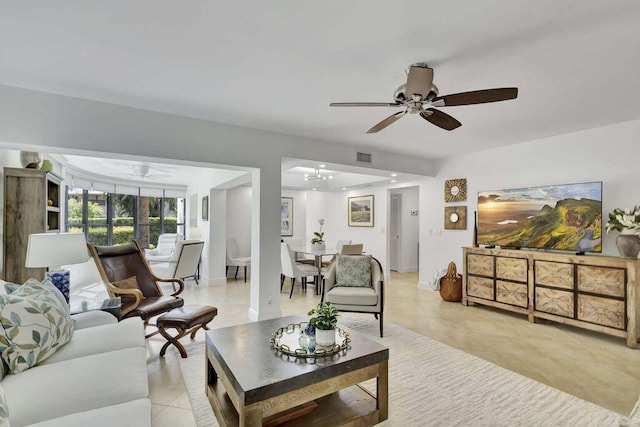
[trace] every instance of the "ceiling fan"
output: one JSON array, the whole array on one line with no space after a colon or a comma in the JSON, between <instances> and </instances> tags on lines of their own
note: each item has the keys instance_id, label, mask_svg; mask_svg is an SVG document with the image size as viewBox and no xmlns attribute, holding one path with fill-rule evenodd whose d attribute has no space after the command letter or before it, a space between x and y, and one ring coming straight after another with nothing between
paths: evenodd
<instances>
[{"instance_id":1,"label":"ceiling fan","mask_svg":"<svg viewBox=\"0 0 640 427\"><path fill-rule=\"evenodd\" d=\"M161 173L163 172L156 173L152 173L152 167L148 165L144 164L135 164L131 166L131 173L125 174L126 178L140 179L169 178L171 175L167 173Z\"/></svg>"},{"instance_id":2,"label":"ceiling fan","mask_svg":"<svg viewBox=\"0 0 640 427\"><path fill-rule=\"evenodd\" d=\"M403 111L395 113L381 121L366 132L369 133L376 133L397 121L408 113L413 114L418 114L427 121L443 129L450 131L462 125L460 122L451 116L432 107L444 107L477 104L503 101L517 98L518 89L514 87L479 90L439 96L438 88L433 83L433 69L422 63L411 64L408 69L407 82L396 89L393 103L375 102L353 102L331 103L330 107L404 107Z\"/></svg>"}]
</instances>

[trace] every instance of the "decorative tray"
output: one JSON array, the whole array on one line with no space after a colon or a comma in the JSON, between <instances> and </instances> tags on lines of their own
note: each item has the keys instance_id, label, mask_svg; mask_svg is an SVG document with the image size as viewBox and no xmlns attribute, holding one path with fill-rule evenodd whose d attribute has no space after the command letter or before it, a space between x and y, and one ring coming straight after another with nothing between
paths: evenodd
<instances>
[{"instance_id":1,"label":"decorative tray","mask_svg":"<svg viewBox=\"0 0 640 427\"><path fill-rule=\"evenodd\" d=\"M299 340L301 335L303 335L308 322L301 322L287 325L276 330L271 337L270 342L277 351L283 354L303 358L316 358L329 356L344 352L348 349L351 341L348 333L339 327L336 327L336 335L335 344L329 347L323 346L314 346L316 339L311 339L311 345L306 349L301 347Z\"/></svg>"}]
</instances>

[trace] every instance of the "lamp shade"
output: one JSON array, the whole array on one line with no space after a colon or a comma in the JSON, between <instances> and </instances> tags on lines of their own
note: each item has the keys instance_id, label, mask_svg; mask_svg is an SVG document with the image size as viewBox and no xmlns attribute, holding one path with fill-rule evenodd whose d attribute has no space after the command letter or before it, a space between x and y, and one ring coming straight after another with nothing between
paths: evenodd
<instances>
[{"instance_id":1,"label":"lamp shade","mask_svg":"<svg viewBox=\"0 0 640 427\"><path fill-rule=\"evenodd\" d=\"M58 267L64 265L77 264L86 262L89 257L85 237L83 233L38 233L29 235L25 267L29 268Z\"/></svg>"}]
</instances>

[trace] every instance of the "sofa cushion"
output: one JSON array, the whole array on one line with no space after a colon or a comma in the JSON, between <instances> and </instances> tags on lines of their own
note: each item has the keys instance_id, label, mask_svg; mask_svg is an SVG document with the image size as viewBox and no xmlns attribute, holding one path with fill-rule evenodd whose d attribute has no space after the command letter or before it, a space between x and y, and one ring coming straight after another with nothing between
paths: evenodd
<instances>
[{"instance_id":1,"label":"sofa cushion","mask_svg":"<svg viewBox=\"0 0 640 427\"><path fill-rule=\"evenodd\" d=\"M135 400L148 398L148 385L145 347L136 347L62 361L54 364L43 365L16 375L8 375L1 381L11 405L10 424L17 426L27 425L76 413L119 404Z\"/></svg>"},{"instance_id":2,"label":"sofa cushion","mask_svg":"<svg viewBox=\"0 0 640 427\"><path fill-rule=\"evenodd\" d=\"M73 414L48 420L31 425L28 427L103 427L124 426L147 427L151 426L151 403L149 399L139 399L127 403L119 404Z\"/></svg>"},{"instance_id":3,"label":"sofa cushion","mask_svg":"<svg viewBox=\"0 0 640 427\"><path fill-rule=\"evenodd\" d=\"M73 334L73 322L67 310L53 291L45 284L30 280L9 295L0 295L0 353L12 373L20 373L36 365L51 355L70 340Z\"/></svg>"},{"instance_id":4,"label":"sofa cushion","mask_svg":"<svg viewBox=\"0 0 640 427\"><path fill-rule=\"evenodd\" d=\"M145 346L145 335L143 323L140 318L129 318L115 324L99 326L75 331L72 340L41 364L44 365L86 356L101 353L128 348Z\"/></svg>"},{"instance_id":5,"label":"sofa cushion","mask_svg":"<svg viewBox=\"0 0 640 427\"><path fill-rule=\"evenodd\" d=\"M110 313L104 311L98 310L93 310L91 311L74 314L71 316L74 321L74 330L77 331L81 329L90 328L92 327L118 323L118 319Z\"/></svg>"},{"instance_id":6,"label":"sofa cushion","mask_svg":"<svg viewBox=\"0 0 640 427\"><path fill-rule=\"evenodd\" d=\"M7 405L6 398L4 390L0 384L0 427L9 427L9 409Z\"/></svg>"},{"instance_id":7,"label":"sofa cushion","mask_svg":"<svg viewBox=\"0 0 640 427\"><path fill-rule=\"evenodd\" d=\"M353 255L346 255L338 254L336 258L336 286L347 287L372 287L371 278L371 256Z\"/></svg>"}]
</instances>

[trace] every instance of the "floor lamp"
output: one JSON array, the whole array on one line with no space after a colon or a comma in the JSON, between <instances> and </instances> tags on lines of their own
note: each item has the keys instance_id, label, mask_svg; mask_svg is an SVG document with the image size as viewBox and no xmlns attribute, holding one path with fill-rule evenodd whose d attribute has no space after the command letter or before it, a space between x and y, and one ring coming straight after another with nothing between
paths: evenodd
<instances>
[{"instance_id":1,"label":"floor lamp","mask_svg":"<svg viewBox=\"0 0 640 427\"><path fill-rule=\"evenodd\" d=\"M63 294L67 302L69 302L70 280L70 272L61 268L63 266L82 263L86 262L89 258L85 237L83 233L38 233L29 235L25 267L30 268L47 268L47 275L50 280Z\"/></svg>"}]
</instances>

